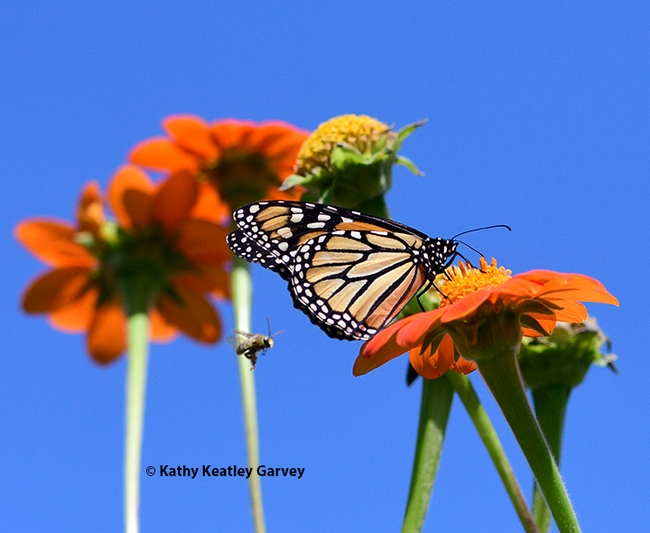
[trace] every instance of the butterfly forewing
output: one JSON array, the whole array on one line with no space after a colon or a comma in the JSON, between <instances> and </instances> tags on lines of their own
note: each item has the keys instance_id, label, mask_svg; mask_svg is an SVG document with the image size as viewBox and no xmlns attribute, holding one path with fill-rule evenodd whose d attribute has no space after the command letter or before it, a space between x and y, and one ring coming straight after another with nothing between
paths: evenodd
<instances>
[{"instance_id":1,"label":"butterfly forewing","mask_svg":"<svg viewBox=\"0 0 650 533\"><path fill-rule=\"evenodd\" d=\"M421 232L399 223L336 207L311 203L271 201L250 204L239 209L233 215L239 228L229 235L227 242L237 255L277 272L287 281L295 306L305 312L311 320L330 336L343 339L368 339L389 323L428 280L432 282L455 254L456 243L440 239L431 239Z\"/></svg>"}]
</instances>

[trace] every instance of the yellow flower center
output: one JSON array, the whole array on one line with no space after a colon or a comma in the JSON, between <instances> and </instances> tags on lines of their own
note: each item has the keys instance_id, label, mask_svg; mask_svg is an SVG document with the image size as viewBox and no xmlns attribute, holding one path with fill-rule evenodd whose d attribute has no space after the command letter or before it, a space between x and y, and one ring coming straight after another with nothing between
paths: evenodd
<instances>
[{"instance_id":1,"label":"yellow flower center","mask_svg":"<svg viewBox=\"0 0 650 533\"><path fill-rule=\"evenodd\" d=\"M446 298L441 298L440 307L452 304L468 294L475 292L481 289L500 285L511 278L512 271L502 266L497 268L497 260L493 258L489 266L484 257L480 257L480 269L474 268L461 261L458 267L453 266L447 269L447 273L449 278L441 276L440 283L437 285Z\"/></svg>"},{"instance_id":2,"label":"yellow flower center","mask_svg":"<svg viewBox=\"0 0 650 533\"><path fill-rule=\"evenodd\" d=\"M388 134L389 143L395 140L397 136L388 125L366 115L356 115L350 114L333 118L321 124L304 142L299 153L294 173L301 175L307 175L316 167L329 168L330 155L337 143L344 142L355 147L362 153L370 152L375 142L383 135Z\"/></svg>"}]
</instances>

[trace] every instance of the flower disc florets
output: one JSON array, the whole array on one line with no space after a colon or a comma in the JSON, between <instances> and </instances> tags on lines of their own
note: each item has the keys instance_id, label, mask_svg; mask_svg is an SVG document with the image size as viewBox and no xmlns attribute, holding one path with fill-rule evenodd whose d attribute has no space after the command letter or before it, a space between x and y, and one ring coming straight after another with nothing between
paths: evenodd
<instances>
[{"instance_id":1,"label":"flower disc florets","mask_svg":"<svg viewBox=\"0 0 650 533\"><path fill-rule=\"evenodd\" d=\"M345 143L355 148L362 153L373 153L377 147L383 148L387 144L391 144L397 139L397 135L387 124L366 115L347 114L333 118L321 124L307 139L303 144L298 155L295 170L296 174L306 176L316 168L331 168L331 157L333 149L340 143Z\"/></svg>"},{"instance_id":2,"label":"flower disc florets","mask_svg":"<svg viewBox=\"0 0 650 533\"><path fill-rule=\"evenodd\" d=\"M461 261L458 267L454 266L447 269L448 279L444 276L440 276L438 286L445 297L440 300L440 307L452 304L461 298L469 294L488 287L492 287L500 285L511 278L512 271L503 267L497 267L496 259L493 258L489 266L484 257L480 257L480 269L474 268Z\"/></svg>"}]
</instances>

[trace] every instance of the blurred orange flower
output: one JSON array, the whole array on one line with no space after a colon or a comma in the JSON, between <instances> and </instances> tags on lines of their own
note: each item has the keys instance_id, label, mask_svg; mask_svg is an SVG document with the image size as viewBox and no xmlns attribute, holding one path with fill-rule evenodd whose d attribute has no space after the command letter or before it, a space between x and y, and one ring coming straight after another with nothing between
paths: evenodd
<instances>
[{"instance_id":1,"label":"blurred orange flower","mask_svg":"<svg viewBox=\"0 0 650 533\"><path fill-rule=\"evenodd\" d=\"M195 204L197 191L190 176L179 174L155 186L144 173L132 166L124 166L116 172L109 187L108 201L117 218L117 225L105 220L99 186L92 181L85 187L79 200L75 225L55 219L33 219L20 222L16 228L16 238L34 255L52 268L31 282L23 296L22 307L27 313L47 314L52 327L69 332L87 332L87 348L94 360L102 364L113 362L126 347L125 312L119 288L121 277L142 271L156 280L157 294L150 310L150 334L153 341L169 341L179 330L197 340L214 344L221 336L221 325L217 313L207 298L209 291L225 298L229 296L229 276L223 266L231 257L225 241L227 230L200 216L201 207Z\"/></svg>"},{"instance_id":2,"label":"blurred orange flower","mask_svg":"<svg viewBox=\"0 0 650 533\"><path fill-rule=\"evenodd\" d=\"M163 122L163 128L169 137L157 137L142 142L133 149L129 157L130 161L153 170L171 173L185 172L197 178L198 182L208 182L214 185L220 197L227 202L231 211L247 203L267 199L298 200L303 189L299 187L287 192L280 192L278 188L286 177L292 174L299 149L310 133L280 121L271 121L258 124L233 119L216 121L210 124L201 118L189 114L167 117Z\"/></svg>"},{"instance_id":3,"label":"blurred orange flower","mask_svg":"<svg viewBox=\"0 0 650 533\"><path fill-rule=\"evenodd\" d=\"M408 351L411 364L419 374L428 379L435 379L449 369L469 374L475 367L473 360L491 356L497 351L517 348L523 336L549 335L557 321L570 322L581 322L587 318L587 310L579 301L608 303L618 305L618 300L608 292L600 282L588 276L541 270L510 276L510 271L497 266L494 258L489 266L483 257L480 270L461 264L448 270L450 279L439 284L440 291L445 295L438 309L410 316L384 329L363 345L353 368L354 375L362 375Z\"/></svg>"}]
</instances>

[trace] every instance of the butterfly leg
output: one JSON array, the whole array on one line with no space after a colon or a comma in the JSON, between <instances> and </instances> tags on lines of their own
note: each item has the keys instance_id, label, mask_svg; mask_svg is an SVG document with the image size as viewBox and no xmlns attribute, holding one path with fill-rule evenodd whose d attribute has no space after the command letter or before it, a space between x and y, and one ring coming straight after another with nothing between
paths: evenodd
<instances>
[{"instance_id":1,"label":"butterfly leg","mask_svg":"<svg viewBox=\"0 0 650 533\"><path fill-rule=\"evenodd\" d=\"M421 296L423 296L433 286L439 294L440 294L442 298L447 299L447 297L437 286L433 281L427 281L427 284L420 290L416 296L417 301L420 308L423 312L426 312L420 300Z\"/></svg>"}]
</instances>

